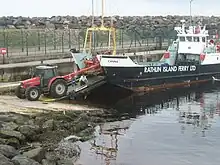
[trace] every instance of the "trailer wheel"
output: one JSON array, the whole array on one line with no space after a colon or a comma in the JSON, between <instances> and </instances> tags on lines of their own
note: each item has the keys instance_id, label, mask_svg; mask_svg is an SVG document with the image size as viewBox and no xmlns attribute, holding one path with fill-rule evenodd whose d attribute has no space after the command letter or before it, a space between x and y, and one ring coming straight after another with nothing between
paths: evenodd
<instances>
[{"instance_id":1,"label":"trailer wheel","mask_svg":"<svg viewBox=\"0 0 220 165\"><path fill-rule=\"evenodd\" d=\"M65 80L61 79L58 79L54 81L51 86L50 91L50 96L52 96L54 98L59 98L67 95L68 86Z\"/></svg>"},{"instance_id":2,"label":"trailer wheel","mask_svg":"<svg viewBox=\"0 0 220 165\"><path fill-rule=\"evenodd\" d=\"M18 98L23 99L25 99L26 98L25 93L23 87L22 89L20 85L18 86L17 86L15 90L15 94Z\"/></svg>"},{"instance_id":3,"label":"trailer wheel","mask_svg":"<svg viewBox=\"0 0 220 165\"><path fill-rule=\"evenodd\" d=\"M39 88L37 87L28 87L25 92L25 94L26 98L30 101L37 101L39 98L41 94L41 92Z\"/></svg>"}]
</instances>

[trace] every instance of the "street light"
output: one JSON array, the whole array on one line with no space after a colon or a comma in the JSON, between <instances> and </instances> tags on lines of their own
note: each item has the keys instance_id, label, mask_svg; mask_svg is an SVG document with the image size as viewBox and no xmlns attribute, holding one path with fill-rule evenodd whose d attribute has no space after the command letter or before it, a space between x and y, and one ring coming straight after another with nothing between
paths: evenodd
<instances>
[{"instance_id":1,"label":"street light","mask_svg":"<svg viewBox=\"0 0 220 165\"><path fill-rule=\"evenodd\" d=\"M193 0L190 0L190 27L192 24L192 18L191 7L192 9L191 4Z\"/></svg>"}]
</instances>

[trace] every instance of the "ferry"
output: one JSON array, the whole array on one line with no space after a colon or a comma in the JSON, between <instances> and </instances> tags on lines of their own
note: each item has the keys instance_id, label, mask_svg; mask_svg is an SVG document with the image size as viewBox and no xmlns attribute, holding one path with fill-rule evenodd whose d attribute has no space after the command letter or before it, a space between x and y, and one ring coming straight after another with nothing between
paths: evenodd
<instances>
[{"instance_id":1,"label":"ferry","mask_svg":"<svg viewBox=\"0 0 220 165\"><path fill-rule=\"evenodd\" d=\"M209 37L208 31L205 26L198 25L186 27L185 21L182 19L180 27L175 27L174 29L177 33L176 39L170 44L166 52L162 56L160 60L154 61L138 62L134 60L128 55L124 54L120 55L107 55L103 54L101 55L97 55L101 67L103 68L107 81L112 84L135 91L149 91L157 89L170 88L200 83L215 80L219 80L220 76L220 44Z\"/></svg>"}]
</instances>

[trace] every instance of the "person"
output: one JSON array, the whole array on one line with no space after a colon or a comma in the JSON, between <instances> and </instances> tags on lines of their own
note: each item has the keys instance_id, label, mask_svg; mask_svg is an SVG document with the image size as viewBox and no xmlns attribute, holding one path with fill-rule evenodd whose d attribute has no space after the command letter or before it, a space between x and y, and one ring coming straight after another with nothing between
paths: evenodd
<instances>
[{"instance_id":1,"label":"person","mask_svg":"<svg viewBox=\"0 0 220 165\"><path fill-rule=\"evenodd\" d=\"M86 85L88 82L88 81L85 75L82 75L79 80L80 84L80 86Z\"/></svg>"},{"instance_id":2,"label":"person","mask_svg":"<svg viewBox=\"0 0 220 165\"><path fill-rule=\"evenodd\" d=\"M72 86L78 85L77 84L75 77L72 81L71 85L72 83Z\"/></svg>"}]
</instances>

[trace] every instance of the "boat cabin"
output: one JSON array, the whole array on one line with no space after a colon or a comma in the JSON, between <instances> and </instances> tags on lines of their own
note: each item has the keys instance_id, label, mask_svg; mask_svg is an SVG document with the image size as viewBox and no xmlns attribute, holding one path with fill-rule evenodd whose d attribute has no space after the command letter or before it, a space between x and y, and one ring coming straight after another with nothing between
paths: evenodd
<instances>
[{"instance_id":1,"label":"boat cabin","mask_svg":"<svg viewBox=\"0 0 220 165\"><path fill-rule=\"evenodd\" d=\"M196 64L200 63L200 56L204 51L204 50L208 45L208 32L205 28L205 25L204 27L198 26L190 26L189 29L186 29L185 26L184 21L182 21L182 27L175 27L175 29L177 32L177 43L178 41L177 50L177 54L176 63L179 64Z\"/></svg>"}]
</instances>

